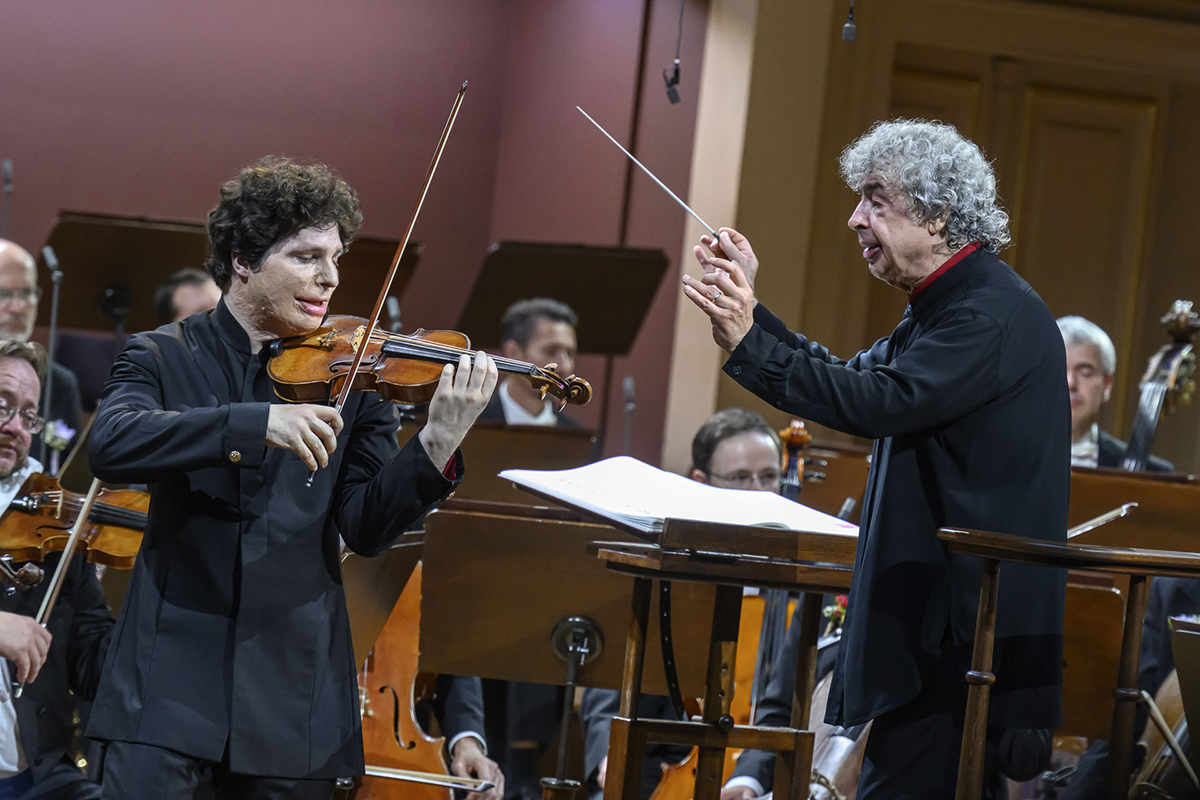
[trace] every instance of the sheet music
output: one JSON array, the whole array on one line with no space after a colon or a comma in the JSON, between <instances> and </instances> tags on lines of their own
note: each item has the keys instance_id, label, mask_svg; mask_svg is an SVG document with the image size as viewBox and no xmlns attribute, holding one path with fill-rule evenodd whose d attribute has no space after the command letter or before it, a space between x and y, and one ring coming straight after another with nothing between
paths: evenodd
<instances>
[{"instance_id":1,"label":"sheet music","mask_svg":"<svg viewBox=\"0 0 1200 800\"><path fill-rule=\"evenodd\" d=\"M770 492L718 488L655 468L631 457L618 456L571 470L549 471L512 469L501 472L500 476L519 486L649 533L661 532L664 519L671 518L745 525L764 525L838 535L857 536L857 526Z\"/></svg>"}]
</instances>

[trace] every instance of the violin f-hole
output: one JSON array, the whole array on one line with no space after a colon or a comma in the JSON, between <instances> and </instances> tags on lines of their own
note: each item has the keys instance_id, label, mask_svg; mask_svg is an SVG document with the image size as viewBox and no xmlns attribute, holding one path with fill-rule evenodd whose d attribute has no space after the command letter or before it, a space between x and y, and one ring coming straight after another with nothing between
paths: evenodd
<instances>
[{"instance_id":1,"label":"violin f-hole","mask_svg":"<svg viewBox=\"0 0 1200 800\"><path fill-rule=\"evenodd\" d=\"M394 739L397 745L403 750L410 750L416 748L416 741L411 741L406 744L402 741L399 732L400 701L397 693L393 687L389 685L384 685L379 688L379 693L390 692L393 700L392 730Z\"/></svg>"}]
</instances>

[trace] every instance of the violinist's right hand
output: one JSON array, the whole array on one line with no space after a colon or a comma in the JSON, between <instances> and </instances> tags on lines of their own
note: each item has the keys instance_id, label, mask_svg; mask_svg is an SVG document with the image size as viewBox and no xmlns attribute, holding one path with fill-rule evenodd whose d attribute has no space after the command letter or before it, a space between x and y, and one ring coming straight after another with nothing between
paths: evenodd
<instances>
[{"instance_id":1,"label":"violinist's right hand","mask_svg":"<svg viewBox=\"0 0 1200 800\"><path fill-rule=\"evenodd\" d=\"M48 630L41 626L31 617L0 611L0 655L17 666L17 682L22 684L33 681L46 661L52 638Z\"/></svg>"},{"instance_id":2,"label":"violinist's right hand","mask_svg":"<svg viewBox=\"0 0 1200 800\"><path fill-rule=\"evenodd\" d=\"M723 788L720 794L720 800L749 800L755 796L753 790L745 786L733 786Z\"/></svg>"},{"instance_id":3,"label":"violinist's right hand","mask_svg":"<svg viewBox=\"0 0 1200 800\"><path fill-rule=\"evenodd\" d=\"M307 404L272 404L269 409L266 439L268 446L291 450L296 453L311 471L328 466L329 457L337 448L336 436L343 429L343 422L338 412L331 406Z\"/></svg>"},{"instance_id":4,"label":"violinist's right hand","mask_svg":"<svg viewBox=\"0 0 1200 800\"><path fill-rule=\"evenodd\" d=\"M466 800L502 800L504 793L504 777L497 763L486 756L479 741L472 736L465 736L455 743L452 755L451 772L457 776L487 780L494 784L493 788L485 792L472 792L467 794Z\"/></svg>"}]
</instances>

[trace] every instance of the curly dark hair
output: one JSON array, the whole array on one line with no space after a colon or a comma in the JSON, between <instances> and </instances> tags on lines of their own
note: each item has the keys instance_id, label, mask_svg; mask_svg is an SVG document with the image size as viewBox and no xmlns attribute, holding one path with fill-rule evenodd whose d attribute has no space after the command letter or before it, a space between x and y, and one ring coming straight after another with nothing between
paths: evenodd
<instances>
[{"instance_id":1,"label":"curly dark hair","mask_svg":"<svg viewBox=\"0 0 1200 800\"><path fill-rule=\"evenodd\" d=\"M206 269L223 292L228 290L232 277L232 259L235 254L244 257L256 271L268 252L275 244L305 228L337 224L343 247L348 247L359 231L362 221L357 194L341 177L324 164L304 164L283 156L267 156L254 165L242 169L237 177L222 186L220 203L209 212L207 226L209 243Z\"/></svg>"}]
</instances>

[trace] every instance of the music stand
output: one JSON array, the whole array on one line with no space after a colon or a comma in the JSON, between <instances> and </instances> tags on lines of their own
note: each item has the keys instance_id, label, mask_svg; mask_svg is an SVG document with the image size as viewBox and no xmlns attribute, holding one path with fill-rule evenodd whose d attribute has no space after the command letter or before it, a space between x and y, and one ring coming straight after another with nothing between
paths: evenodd
<instances>
[{"instance_id":1,"label":"music stand","mask_svg":"<svg viewBox=\"0 0 1200 800\"><path fill-rule=\"evenodd\" d=\"M418 532L405 533L391 548L378 556L367 558L351 553L344 555L341 561L342 576L356 664L360 669L374 648L377 640L422 554L422 534Z\"/></svg>"},{"instance_id":2,"label":"music stand","mask_svg":"<svg viewBox=\"0 0 1200 800\"><path fill-rule=\"evenodd\" d=\"M600 438L603 443L607 424L613 357L629 353L666 272L669 260L662 250L528 242L503 241L490 248L456 327L470 336L473 347L497 353L500 343L502 314L516 300L537 297L553 298L569 305L578 315L577 335L581 352L606 356L602 394Z\"/></svg>"},{"instance_id":3,"label":"music stand","mask_svg":"<svg viewBox=\"0 0 1200 800\"><path fill-rule=\"evenodd\" d=\"M113 324L100 313L97 303L107 289L122 285L130 303L124 329L137 332L158 327L153 304L154 292L173 272L186 267L203 269L207 251L207 235L204 223L61 211L46 242L54 249L66 278L60 306L59 328L111 329ZM393 240L360 236L340 260L341 281L331 306L331 313L365 314L372 306L398 243ZM401 294L415 268L421 252L421 244L409 242L393 285L393 294ZM47 325L50 307L46 303L39 308L38 325ZM48 282L47 271L38 269L39 281ZM39 264L44 264L39 250Z\"/></svg>"}]
</instances>

